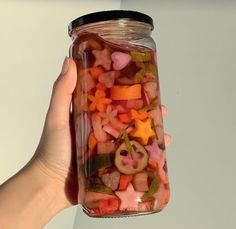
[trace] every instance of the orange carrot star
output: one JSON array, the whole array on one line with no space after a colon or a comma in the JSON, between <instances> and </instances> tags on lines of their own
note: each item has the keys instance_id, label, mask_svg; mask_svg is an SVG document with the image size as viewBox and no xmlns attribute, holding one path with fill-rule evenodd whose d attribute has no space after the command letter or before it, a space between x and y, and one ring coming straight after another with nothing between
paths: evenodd
<instances>
[{"instance_id":1,"label":"orange carrot star","mask_svg":"<svg viewBox=\"0 0 236 229\"><path fill-rule=\"evenodd\" d=\"M139 138L142 144L147 145L148 141L150 137L155 136L155 133L151 126L152 126L151 119L148 118L147 120L143 121L141 121L137 119L135 119L135 128L133 134L133 136Z\"/></svg>"},{"instance_id":2,"label":"orange carrot star","mask_svg":"<svg viewBox=\"0 0 236 229\"><path fill-rule=\"evenodd\" d=\"M105 98L105 92L102 90L97 90L95 94L95 96L89 95L88 98L91 102L90 107L89 105L89 110L91 111L95 111L96 109L101 112L104 112L107 104L109 104L113 101L111 99L107 98Z\"/></svg>"}]
</instances>

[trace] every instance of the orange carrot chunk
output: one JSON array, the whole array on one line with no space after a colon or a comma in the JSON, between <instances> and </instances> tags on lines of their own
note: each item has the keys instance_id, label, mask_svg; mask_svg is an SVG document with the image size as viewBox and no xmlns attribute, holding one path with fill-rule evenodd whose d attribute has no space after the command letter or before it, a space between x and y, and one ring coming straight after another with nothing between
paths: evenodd
<instances>
[{"instance_id":1,"label":"orange carrot chunk","mask_svg":"<svg viewBox=\"0 0 236 229\"><path fill-rule=\"evenodd\" d=\"M93 132L91 133L90 133L88 141L89 150L92 151L93 151L93 150L97 144L97 140Z\"/></svg>"},{"instance_id":2,"label":"orange carrot chunk","mask_svg":"<svg viewBox=\"0 0 236 229\"><path fill-rule=\"evenodd\" d=\"M116 85L111 88L111 99L116 100L126 100L137 99L141 98L141 84L134 84L136 85L128 86L120 86Z\"/></svg>"},{"instance_id":3,"label":"orange carrot chunk","mask_svg":"<svg viewBox=\"0 0 236 229\"><path fill-rule=\"evenodd\" d=\"M91 76L95 79L98 79L99 75L103 73L104 71L103 72L102 68L98 67L91 67L93 68L89 68L89 72Z\"/></svg>"},{"instance_id":4,"label":"orange carrot chunk","mask_svg":"<svg viewBox=\"0 0 236 229\"><path fill-rule=\"evenodd\" d=\"M122 191L126 190L128 186L132 180L133 176L131 175L121 175L120 178L119 190Z\"/></svg>"}]
</instances>

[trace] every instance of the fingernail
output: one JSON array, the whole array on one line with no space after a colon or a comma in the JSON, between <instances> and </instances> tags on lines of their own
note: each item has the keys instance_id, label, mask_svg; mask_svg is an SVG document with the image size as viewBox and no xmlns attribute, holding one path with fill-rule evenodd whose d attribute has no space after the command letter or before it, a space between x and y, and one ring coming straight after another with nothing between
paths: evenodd
<instances>
[{"instance_id":1,"label":"fingernail","mask_svg":"<svg viewBox=\"0 0 236 229\"><path fill-rule=\"evenodd\" d=\"M61 73L62 75L66 74L69 68L69 58L67 57L65 57L62 68Z\"/></svg>"}]
</instances>

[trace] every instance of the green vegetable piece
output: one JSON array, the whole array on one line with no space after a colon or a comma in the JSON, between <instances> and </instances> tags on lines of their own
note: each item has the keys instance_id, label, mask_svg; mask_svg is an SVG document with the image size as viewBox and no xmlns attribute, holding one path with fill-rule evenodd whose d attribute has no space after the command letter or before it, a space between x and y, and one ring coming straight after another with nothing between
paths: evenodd
<instances>
[{"instance_id":1,"label":"green vegetable piece","mask_svg":"<svg viewBox=\"0 0 236 229\"><path fill-rule=\"evenodd\" d=\"M126 147L129 153L131 153L132 149L132 148L127 132L125 128L123 131L123 135Z\"/></svg>"},{"instance_id":2,"label":"green vegetable piece","mask_svg":"<svg viewBox=\"0 0 236 229\"><path fill-rule=\"evenodd\" d=\"M156 175L153 179L148 192L143 195L142 200L143 201L147 201L153 198L153 196L158 190L159 184L159 180L157 176Z\"/></svg>"},{"instance_id":3,"label":"green vegetable piece","mask_svg":"<svg viewBox=\"0 0 236 229\"><path fill-rule=\"evenodd\" d=\"M150 111L154 109L156 109L157 105L157 101L156 103L157 97L156 97L152 99L148 105L141 109L140 108L140 112L142 112L146 111L146 112Z\"/></svg>"},{"instance_id":4,"label":"green vegetable piece","mask_svg":"<svg viewBox=\"0 0 236 229\"><path fill-rule=\"evenodd\" d=\"M140 83L144 77L146 72L145 69L142 69L138 71L135 75L132 80L133 82L133 83L137 84L135 83Z\"/></svg>"},{"instance_id":5,"label":"green vegetable piece","mask_svg":"<svg viewBox=\"0 0 236 229\"><path fill-rule=\"evenodd\" d=\"M151 63L146 63L145 65L145 69L147 73L150 73L156 76L157 76L157 69L155 65Z\"/></svg>"},{"instance_id":6,"label":"green vegetable piece","mask_svg":"<svg viewBox=\"0 0 236 229\"><path fill-rule=\"evenodd\" d=\"M127 148L125 141L117 148L115 155L115 161L114 161L117 168L121 173L129 175L135 174L142 171L146 166L147 166L149 157L147 152L143 146L135 140L130 141L130 142L132 149L130 153Z\"/></svg>"},{"instance_id":7,"label":"green vegetable piece","mask_svg":"<svg viewBox=\"0 0 236 229\"><path fill-rule=\"evenodd\" d=\"M110 155L108 154L102 154L94 157L90 157L85 163L85 173L86 177L89 177L93 175L100 169L109 167L113 164L111 162Z\"/></svg>"},{"instance_id":8,"label":"green vegetable piece","mask_svg":"<svg viewBox=\"0 0 236 229\"><path fill-rule=\"evenodd\" d=\"M149 52L143 52L135 51L131 51L130 53L133 61L136 62L147 62L151 60L151 56Z\"/></svg>"}]
</instances>

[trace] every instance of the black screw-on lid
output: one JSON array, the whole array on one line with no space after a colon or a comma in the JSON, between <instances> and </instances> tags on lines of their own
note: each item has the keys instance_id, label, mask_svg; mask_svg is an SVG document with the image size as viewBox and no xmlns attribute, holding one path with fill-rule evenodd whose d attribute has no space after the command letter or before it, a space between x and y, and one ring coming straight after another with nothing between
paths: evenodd
<instances>
[{"instance_id":1,"label":"black screw-on lid","mask_svg":"<svg viewBox=\"0 0 236 229\"><path fill-rule=\"evenodd\" d=\"M151 25L151 29L153 29L153 21L151 17L147 15L136 11L122 10L112 10L108 11L102 11L88 14L80 17L74 20L69 24L68 30L70 37L71 35L73 30L78 27L83 25L91 23L104 21L111 20L125 19L134 20L150 24Z\"/></svg>"}]
</instances>

